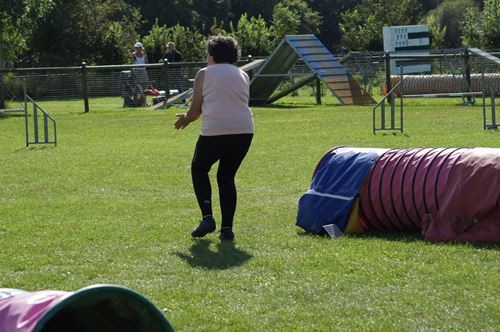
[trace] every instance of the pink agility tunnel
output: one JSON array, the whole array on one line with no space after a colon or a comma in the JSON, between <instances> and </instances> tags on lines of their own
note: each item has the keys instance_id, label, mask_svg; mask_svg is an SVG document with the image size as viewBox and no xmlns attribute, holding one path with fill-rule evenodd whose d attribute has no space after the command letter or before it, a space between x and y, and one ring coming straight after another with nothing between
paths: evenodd
<instances>
[{"instance_id":1,"label":"pink agility tunnel","mask_svg":"<svg viewBox=\"0 0 500 332\"><path fill-rule=\"evenodd\" d=\"M0 288L0 332L59 332L63 331L80 332L134 332L138 331L167 332L173 331L173 329L162 313L148 300L138 293L128 288L110 285L94 285L72 292L49 290L31 292L15 289Z\"/></svg>"},{"instance_id":2,"label":"pink agility tunnel","mask_svg":"<svg viewBox=\"0 0 500 332\"><path fill-rule=\"evenodd\" d=\"M421 230L425 240L439 241L500 242L500 149L472 148L423 148L421 149L393 149L386 152L375 162L360 192L359 216L363 229L380 229Z\"/></svg>"},{"instance_id":3,"label":"pink agility tunnel","mask_svg":"<svg viewBox=\"0 0 500 332\"><path fill-rule=\"evenodd\" d=\"M361 216L365 228L372 229L392 229L411 230L422 229L422 216L435 211L439 205L438 200L446 191L447 180L451 169L462 153L463 149L399 149L389 150L376 161L366 182L361 197Z\"/></svg>"},{"instance_id":4,"label":"pink agility tunnel","mask_svg":"<svg viewBox=\"0 0 500 332\"><path fill-rule=\"evenodd\" d=\"M320 160L314 172L310 187L299 200L296 225L313 234L323 234L333 229L336 233L355 233L368 230L384 230L421 231L425 240L433 241L459 241L500 243L500 148L423 148L401 149L374 149L347 147L335 147L328 151Z\"/></svg>"}]
</instances>

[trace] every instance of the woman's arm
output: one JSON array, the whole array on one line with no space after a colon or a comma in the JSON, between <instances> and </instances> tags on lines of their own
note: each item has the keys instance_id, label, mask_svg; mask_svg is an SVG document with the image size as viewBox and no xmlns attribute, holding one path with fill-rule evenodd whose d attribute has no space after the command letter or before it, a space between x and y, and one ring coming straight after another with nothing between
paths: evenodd
<instances>
[{"instance_id":1,"label":"woman's arm","mask_svg":"<svg viewBox=\"0 0 500 332\"><path fill-rule=\"evenodd\" d=\"M203 93L202 89L204 80L205 70L201 68L197 73L195 77L193 89L193 95L191 104L188 112L181 114L175 123L174 126L175 129L182 129L186 127L189 123L195 121L201 116L202 112Z\"/></svg>"}]
</instances>

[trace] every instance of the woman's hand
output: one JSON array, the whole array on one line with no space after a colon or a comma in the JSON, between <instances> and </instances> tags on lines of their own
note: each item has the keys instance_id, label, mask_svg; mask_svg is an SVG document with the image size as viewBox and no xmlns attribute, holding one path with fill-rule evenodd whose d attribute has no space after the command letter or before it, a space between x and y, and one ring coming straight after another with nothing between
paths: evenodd
<instances>
[{"instance_id":1,"label":"woman's hand","mask_svg":"<svg viewBox=\"0 0 500 332\"><path fill-rule=\"evenodd\" d=\"M204 67L197 72L194 83L192 100L189 111L185 113L177 113L176 115L178 118L174 124L174 129L183 129L190 123L197 120L201 116L202 112L202 103L203 101L202 90L204 78Z\"/></svg>"},{"instance_id":2,"label":"woman's hand","mask_svg":"<svg viewBox=\"0 0 500 332\"><path fill-rule=\"evenodd\" d=\"M177 113L176 115L177 119L175 123L174 124L174 128L179 130L180 129L184 129L189 123L186 118L186 113Z\"/></svg>"}]
</instances>

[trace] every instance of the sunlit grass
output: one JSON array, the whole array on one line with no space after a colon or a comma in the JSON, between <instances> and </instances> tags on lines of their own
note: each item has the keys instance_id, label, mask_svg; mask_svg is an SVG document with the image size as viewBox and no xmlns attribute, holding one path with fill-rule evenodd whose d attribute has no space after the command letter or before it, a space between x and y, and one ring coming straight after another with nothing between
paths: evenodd
<instances>
[{"instance_id":1,"label":"sunlit grass","mask_svg":"<svg viewBox=\"0 0 500 332\"><path fill-rule=\"evenodd\" d=\"M326 95L321 106L315 105L314 95L296 98L284 98L271 106L254 108L256 135L251 149L238 174L239 203L235 222L236 244L220 243L215 233L195 242L189 234L200 216L191 185L189 167L200 124L196 122L181 132L172 129L176 108L152 111L141 109L123 109L120 98L91 99L89 113L83 113L83 101L44 101L40 104L57 120L59 145L25 148L24 117L0 115L0 286L28 290L55 289L72 291L91 284L110 283L130 287L142 293L158 306L177 330L243 331L326 330L352 331L453 330L496 331L500 325L500 258L498 246L476 246L468 244L431 244L421 241L420 235L379 232L335 240L305 235L295 225L297 200L308 187L314 166L326 150L338 145L369 147L423 147L484 146L500 148L499 131L483 131L480 105L462 106L459 99L427 99L407 101L404 133L372 133L372 107L342 106L332 97ZM220 215L216 204L216 219Z\"/></svg>"}]
</instances>

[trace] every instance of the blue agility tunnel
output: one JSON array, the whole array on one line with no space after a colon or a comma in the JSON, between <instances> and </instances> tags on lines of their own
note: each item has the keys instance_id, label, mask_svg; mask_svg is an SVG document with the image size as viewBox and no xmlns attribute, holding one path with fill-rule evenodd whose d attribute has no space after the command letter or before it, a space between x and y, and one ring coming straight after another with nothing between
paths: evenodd
<instances>
[{"instance_id":1,"label":"blue agility tunnel","mask_svg":"<svg viewBox=\"0 0 500 332\"><path fill-rule=\"evenodd\" d=\"M298 208L297 225L306 231L315 234L325 233L323 226L335 224L340 231L344 232L354 204L359 195L360 189L374 163L386 149L370 149L342 147L335 147L324 154L318 163L314 171L310 187L302 196L299 201Z\"/></svg>"}]
</instances>

